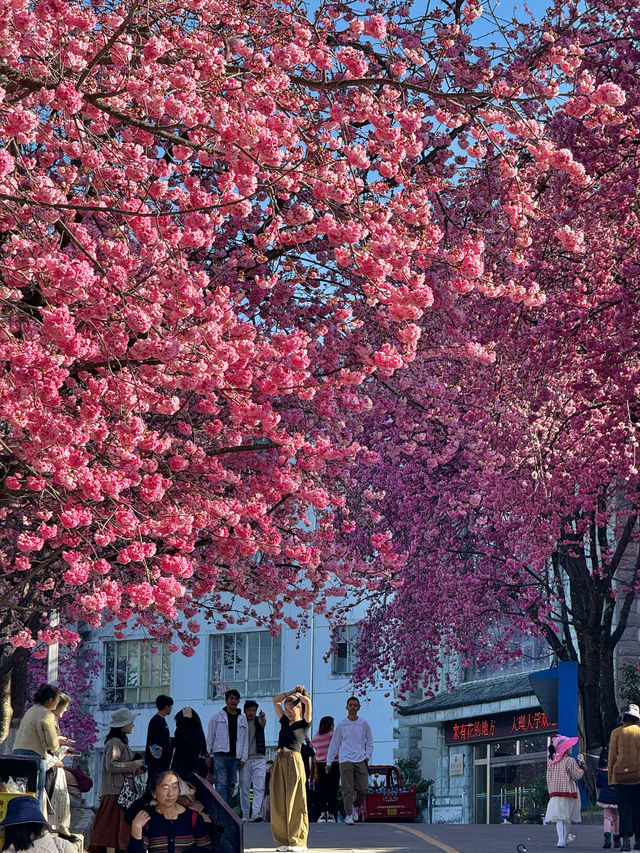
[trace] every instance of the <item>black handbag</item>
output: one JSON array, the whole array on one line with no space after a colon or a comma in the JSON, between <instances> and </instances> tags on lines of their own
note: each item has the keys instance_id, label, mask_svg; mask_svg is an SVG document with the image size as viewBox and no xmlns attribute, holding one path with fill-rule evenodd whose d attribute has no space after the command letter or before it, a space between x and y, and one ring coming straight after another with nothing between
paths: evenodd
<instances>
[{"instance_id":1,"label":"black handbag","mask_svg":"<svg viewBox=\"0 0 640 853\"><path fill-rule=\"evenodd\" d=\"M127 775L124 779L121 790L118 796L117 803L126 809L130 807L141 795L136 782L132 775Z\"/></svg>"}]
</instances>

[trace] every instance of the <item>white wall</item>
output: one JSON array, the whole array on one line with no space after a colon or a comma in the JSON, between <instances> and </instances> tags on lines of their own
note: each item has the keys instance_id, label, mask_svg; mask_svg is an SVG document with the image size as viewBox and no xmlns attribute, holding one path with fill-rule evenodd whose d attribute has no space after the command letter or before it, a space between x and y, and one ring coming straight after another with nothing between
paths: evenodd
<instances>
[{"instance_id":1,"label":"white wall","mask_svg":"<svg viewBox=\"0 0 640 853\"><path fill-rule=\"evenodd\" d=\"M303 683L311 693L314 705L312 731L315 735L320 718L326 715L333 716L337 722L346 715L346 701L355 691L347 675L331 675L331 662L323 660L330 647L330 632L326 619L316 617L312 629L298 638L295 630L283 626L282 636L281 691L288 690L298 683ZM223 707L224 701L208 699L208 670L209 636L218 632L203 624L199 643L192 658L186 658L178 652L171 655L171 680L169 692L174 699L174 713L186 705L193 707L201 717L205 731L212 716ZM393 763L394 730L393 691L387 684L370 690L361 698L361 715L371 724L374 740L373 762L378 763ZM97 678L92 710L93 715L100 725L98 744L90 769L95 782L95 797L99 796L99 771L102 743L109 728L110 715L116 706L104 704L102 673ZM147 726L156 709L154 705L146 703L130 705L139 714L129 739L132 749L143 752L145 743ZM275 746L277 741L277 727L270 697L246 695L240 700L255 698L267 715L266 740L268 746ZM93 631L90 642L104 661L104 642L114 639L110 626ZM233 630L251 631L257 628L248 623L238 628L234 625L223 633ZM143 639L142 632L132 632L126 640ZM167 721L173 733L173 720L171 716ZM362 614L355 611L353 622Z\"/></svg>"}]
</instances>

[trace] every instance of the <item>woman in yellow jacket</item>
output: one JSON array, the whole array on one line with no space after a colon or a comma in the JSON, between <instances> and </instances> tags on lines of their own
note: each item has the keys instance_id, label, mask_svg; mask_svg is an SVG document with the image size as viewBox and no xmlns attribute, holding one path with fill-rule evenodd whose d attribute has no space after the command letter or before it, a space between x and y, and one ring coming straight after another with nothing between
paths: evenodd
<instances>
[{"instance_id":1,"label":"woman in yellow jacket","mask_svg":"<svg viewBox=\"0 0 640 853\"><path fill-rule=\"evenodd\" d=\"M635 835L635 849L640 849L640 710L637 704L630 704L623 710L622 725L612 731L609 746L608 771L609 784L613 786L616 792L620 818L620 832L623 837L622 851L631 851L631 835Z\"/></svg>"}]
</instances>

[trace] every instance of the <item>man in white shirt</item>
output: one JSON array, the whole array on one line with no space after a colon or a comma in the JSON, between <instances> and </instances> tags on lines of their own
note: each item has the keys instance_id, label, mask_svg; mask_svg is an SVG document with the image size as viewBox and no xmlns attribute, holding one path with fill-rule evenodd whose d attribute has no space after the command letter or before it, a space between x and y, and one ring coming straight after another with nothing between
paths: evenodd
<instances>
[{"instance_id":1,"label":"man in white shirt","mask_svg":"<svg viewBox=\"0 0 640 853\"><path fill-rule=\"evenodd\" d=\"M347 717L340 722L334 732L327 754L326 766L330 767L332 761L338 760L346 818L345 823L352 826L358 819L358 806L362 804L368 788L368 763L372 757L373 741L370 725L363 719L358 717L360 706L359 700L352 696L346 701Z\"/></svg>"}]
</instances>

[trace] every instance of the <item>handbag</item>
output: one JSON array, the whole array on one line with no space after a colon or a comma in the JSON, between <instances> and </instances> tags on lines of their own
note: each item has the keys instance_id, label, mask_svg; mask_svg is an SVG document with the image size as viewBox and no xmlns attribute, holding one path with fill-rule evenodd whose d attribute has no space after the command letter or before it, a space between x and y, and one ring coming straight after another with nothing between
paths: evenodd
<instances>
[{"instance_id":1,"label":"handbag","mask_svg":"<svg viewBox=\"0 0 640 853\"><path fill-rule=\"evenodd\" d=\"M127 775L124 779L117 801L119 805L126 809L130 807L140 796L140 792L137 783L132 775Z\"/></svg>"}]
</instances>

